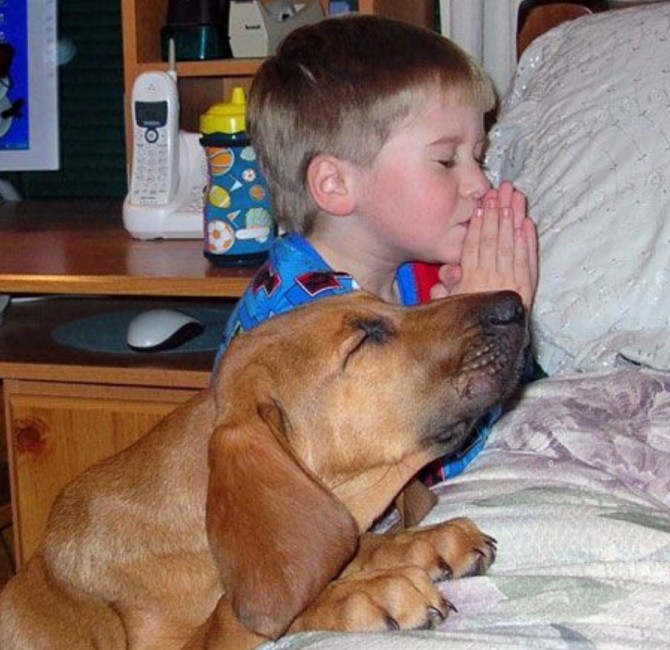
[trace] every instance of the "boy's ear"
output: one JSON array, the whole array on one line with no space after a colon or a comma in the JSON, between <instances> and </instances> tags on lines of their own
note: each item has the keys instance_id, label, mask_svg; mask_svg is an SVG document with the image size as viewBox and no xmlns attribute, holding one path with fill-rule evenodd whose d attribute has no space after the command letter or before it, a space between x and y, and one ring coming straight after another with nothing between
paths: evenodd
<instances>
[{"instance_id":1,"label":"boy's ear","mask_svg":"<svg viewBox=\"0 0 670 650\"><path fill-rule=\"evenodd\" d=\"M324 154L318 154L310 162L307 171L307 181L309 190L315 202L322 211L337 216L347 216L353 212L356 204L355 187L355 170L352 165L336 157Z\"/></svg>"}]
</instances>

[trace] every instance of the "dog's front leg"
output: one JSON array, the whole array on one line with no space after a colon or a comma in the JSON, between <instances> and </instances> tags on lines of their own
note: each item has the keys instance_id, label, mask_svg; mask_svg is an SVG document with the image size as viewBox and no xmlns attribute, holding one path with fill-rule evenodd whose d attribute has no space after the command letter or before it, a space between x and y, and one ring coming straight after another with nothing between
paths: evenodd
<instances>
[{"instance_id":1,"label":"dog's front leg","mask_svg":"<svg viewBox=\"0 0 670 650\"><path fill-rule=\"evenodd\" d=\"M392 569L356 573L334 580L297 618L289 628L288 633L315 630L348 631L379 631L403 629L427 629L432 628L444 621L452 607L442 596L426 572L418 566L405 566Z\"/></svg>"},{"instance_id":2,"label":"dog's front leg","mask_svg":"<svg viewBox=\"0 0 670 650\"><path fill-rule=\"evenodd\" d=\"M361 537L358 552L345 569L344 576L360 572L389 569L408 565L421 567L427 572L433 581L484 574L494 561L496 553L496 543L493 538L481 532L473 522L466 518L456 518L432 526L412 528L394 533L382 534L367 533Z\"/></svg>"},{"instance_id":3,"label":"dog's front leg","mask_svg":"<svg viewBox=\"0 0 670 650\"><path fill-rule=\"evenodd\" d=\"M495 540L481 532L469 519L459 518L429 527L419 527L384 535L368 533L361 537L358 552L339 578L328 586L324 591L291 625L289 632L318 630L375 631L373 630L430 628L441 623L454 608L442 595L434 584L442 580L484 573L494 561L496 550Z\"/></svg>"}]
</instances>

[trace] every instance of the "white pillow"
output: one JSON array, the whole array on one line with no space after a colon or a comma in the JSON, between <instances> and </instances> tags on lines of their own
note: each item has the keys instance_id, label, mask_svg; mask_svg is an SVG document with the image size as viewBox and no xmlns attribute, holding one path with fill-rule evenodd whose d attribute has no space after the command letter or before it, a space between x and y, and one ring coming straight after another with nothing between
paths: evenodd
<instances>
[{"instance_id":1,"label":"white pillow","mask_svg":"<svg viewBox=\"0 0 670 650\"><path fill-rule=\"evenodd\" d=\"M560 26L533 43L520 62L517 75L494 128L487 162L494 185L508 178L528 195L531 214L538 226L540 242L540 280L534 308L533 328L539 362L549 374L609 367L624 359L659 369L670 370L670 3L588 16Z\"/></svg>"}]
</instances>

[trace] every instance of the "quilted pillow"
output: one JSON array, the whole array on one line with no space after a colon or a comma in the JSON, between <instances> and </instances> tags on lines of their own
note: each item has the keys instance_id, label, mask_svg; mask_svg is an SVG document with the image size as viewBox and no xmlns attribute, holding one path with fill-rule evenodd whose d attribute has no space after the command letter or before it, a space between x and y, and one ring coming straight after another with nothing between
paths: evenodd
<instances>
[{"instance_id":1,"label":"quilted pillow","mask_svg":"<svg viewBox=\"0 0 670 650\"><path fill-rule=\"evenodd\" d=\"M540 242L540 280L532 319L538 361L549 374L571 371L587 371L629 362L670 370L670 3L592 15L562 25L535 41L524 53L509 95L504 100L499 119L492 131L487 161L493 184L509 178L528 196L531 215L537 223Z\"/></svg>"}]
</instances>

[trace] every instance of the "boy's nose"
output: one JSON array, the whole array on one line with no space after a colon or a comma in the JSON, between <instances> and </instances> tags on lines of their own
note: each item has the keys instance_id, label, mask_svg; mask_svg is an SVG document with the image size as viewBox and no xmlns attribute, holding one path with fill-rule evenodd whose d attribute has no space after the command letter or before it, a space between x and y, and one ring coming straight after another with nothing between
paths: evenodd
<instances>
[{"instance_id":1,"label":"boy's nose","mask_svg":"<svg viewBox=\"0 0 670 650\"><path fill-rule=\"evenodd\" d=\"M481 169L478 167L474 171L463 180L463 194L469 198L476 200L481 200L487 191L491 186L490 182Z\"/></svg>"}]
</instances>

